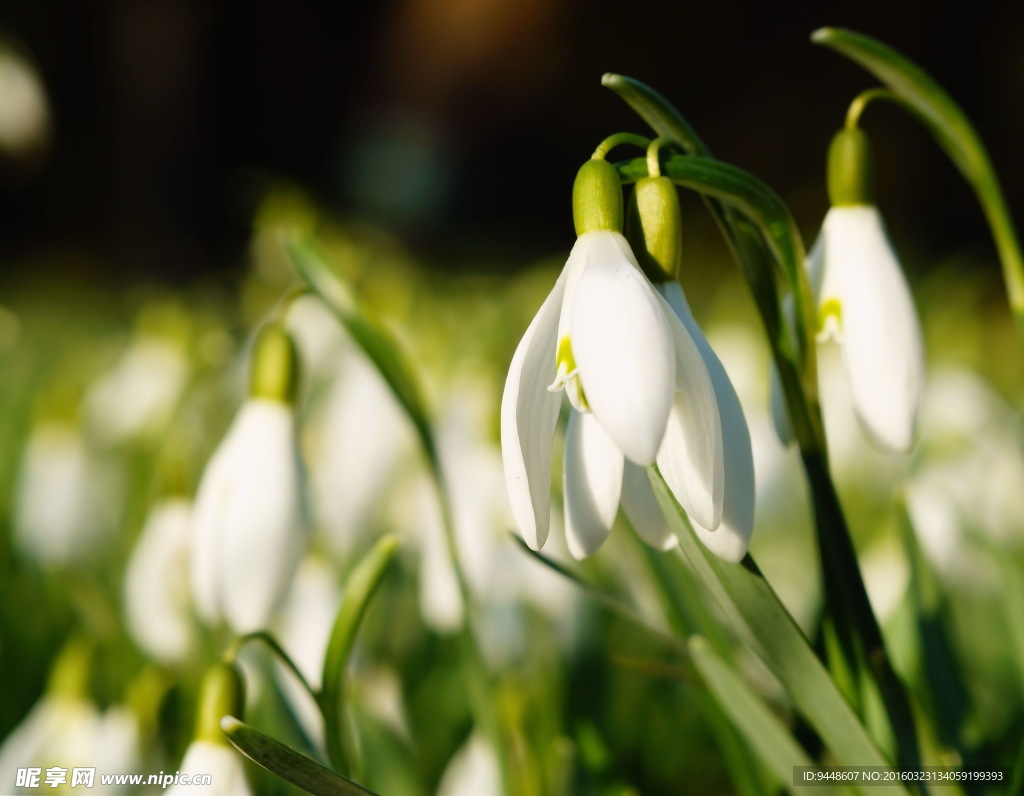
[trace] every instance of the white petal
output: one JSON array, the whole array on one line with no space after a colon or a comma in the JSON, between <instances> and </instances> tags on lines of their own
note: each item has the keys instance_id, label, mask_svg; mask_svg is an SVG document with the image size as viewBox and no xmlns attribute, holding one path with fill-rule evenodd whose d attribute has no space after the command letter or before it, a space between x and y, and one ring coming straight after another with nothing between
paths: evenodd
<instances>
[{"instance_id":1,"label":"white petal","mask_svg":"<svg viewBox=\"0 0 1024 796\"><path fill-rule=\"evenodd\" d=\"M223 616L235 632L240 634L266 628L271 616L283 600L307 544L304 477L299 459L294 419L290 407L277 402L251 399L244 404L200 486L196 499L194 537L193 589L198 605Z\"/></svg>"},{"instance_id":2,"label":"white petal","mask_svg":"<svg viewBox=\"0 0 1024 796\"><path fill-rule=\"evenodd\" d=\"M563 489L565 504L566 536L570 553L578 560L595 553L609 533L616 517L623 480L623 455L593 415L573 412L570 416L566 433Z\"/></svg>"},{"instance_id":3,"label":"white petal","mask_svg":"<svg viewBox=\"0 0 1024 796\"><path fill-rule=\"evenodd\" d=\"M908 285L887 237L877 209L871 206L831 208L824 222L826 283L835 283L841 305L843 337L843 355L856 414L866 432L881 447L896 451L908 451L913 442L922 386L923 354L920 326Z\"/></svg>"},{"instance_id":4,"label":"white petal","mask_svg":"<svg viewBox=\"0 0 1024 796\"><path fill-rule=\"evenodd\" d=\"M506 484L514 522L527 544L534 549L540 549L546 540L550 523L551 447L561 401L561 395L547 390L555 375L556 334L565 286L567 267L563 272L526 331L511 362L503 394L501 410L501 445Z\"/></svg>"},{"instance_id":5,"label":"white petal","mask_svg":"<svg viewBox=\"0 0 1024 796\"><path fill-rule=\"evenodd\" d=\"M717 529L722 519L724 487L724 462L722 428L713 384L699 348L671 306L659 295L657 296L674 337L678 390L675 395L663 442L657 456L659 469L680 504L694 522L710 530Z\"/></svg>"},{"instance_id":6,"label":"white petal","mask_svg":"<svg viewBox=\"0 0 1024 796\"><path fill-rule=\"evenodd\" d=\"M150 511L125 570L124 599L126 627L137 644L151 657L160 662L174 664L182 661L187 657L194 642L190 602L188 596L188 557L189 537L192 526L192 505L187 499L175 498L156 504Z\"/></svg>"},{"instance_id":7,"label":"white petal","mask_svg":"<svg viewBox=\"0 0 1024 796\"><path fill-rule=\"evenodd\" d=\"M676 282L666 283L663 289L668 302L690 334L702 357L715 392L722 433L724 479L721 522L715 531L706 530L698 520L695 530L707 547L719 557L737 563L745 554L753 531L754 521L755 487L753 455L749 429L737 394L725 369L693 317L681 288Z\"/></svg>"},{"instance_id":8,"label":"white petal","mask_svg":"<svg viewBox=\"0 0 1024 796\"><path fill-rule=\"evenodd\" d=\"M627 461L624 468L621 503L622 508L634 530L649 545L664 552L679 544L673 533L652 489L646 470Z\"/></svg>"},{"instance_id":9,"label":"white petal","mask_svg":"<svg viewBox=\"0 0 1024 796\"><path fill-rule=\"evenodd\" d=\"M188 776L190 780L198 775L209 775L211 779L210 784L176 784L167 791L168 795L199 793L215 793L219 796L251 796L252 791L246 779L241 755L232 748L227 745L198 740L191 743L178 770L182 776Z\"/></svg>"},{"instance_id":10,"label":"white petal","mask_svg":"<svg viewBox=\"0 0 1024 796\"><path fill-rule=\"evenodd\" d=\"M613 231L585 233L579 240L587 242L587 262L571 299L571 341L580 379L588 404L608 434L628 459L640 465L653 463L664 435L675 387L675 364L671 332L659 304L659 297L638 267L623 237Z\"/></svg>"}]
</instances>

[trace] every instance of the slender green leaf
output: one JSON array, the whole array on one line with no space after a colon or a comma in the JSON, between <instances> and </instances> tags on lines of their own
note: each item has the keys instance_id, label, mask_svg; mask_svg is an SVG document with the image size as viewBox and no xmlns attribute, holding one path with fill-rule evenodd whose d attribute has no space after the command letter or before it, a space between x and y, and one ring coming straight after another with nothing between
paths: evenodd
<instances>
[{"instance_id":1,"label":"slender green leaf","mask_svg":"<svg viewBox=\"0 0 1024 796\"><path fill-rule=\"evenodd\" d=\"M325 767L288 746L231 716L225 716L221 721L221 727L228 739L241 753L272 773L316 796L344 796L366 794L374 796L373 792Z\"/></svg>"},{"instance_id":2,"label":"slender green leaf","mask_svg":"<svg viewBox=\"0 0 1024 796\"><path fill-rule=\"evenodd\" d=\"M651 483L666 514L676 526L681 551L719 605L732 620L744 639L764 661L783 685L796 707L823 740L840 764L855 766L887 766L892 765L877 748L848 703L837 688L800 629L782 604L749 555L739 564L729 564L708 551L692 531L660 474L652 468ZM876 794L906 794L904 788L895 785L871 791Z\"/></svg>"},{"instance_id":3,"label":"slender green leaf","mask_svg":"<svg viewBox=\"0 0 1024 796\"><path fill-rule=\"evenodd\" d=\"M836 28L822 28L812 34L812 42L831 48L859 64L888 86L901 101L927 128L973 188L987 218L999 253L1011 307L1016 317L1020 332L1024 337L1024 259L1017 234L994 168L979 135L964 112L942 87L917 65L892 48L873 38L853 31Z\"/></svg>"},{"instance_id":4,"label":"slender green leaf","mask_svg":"<svg viewBox=\"0 0 1024 796\"><path fill-rule=\"evenodd\" d=\"M345 682L348 663L359 626L371 600L393 560L398 544L396 537L389 535L380 539L355 568L345 584L344 596L333 627L324 661L321 699L320 703L324 718L327 750L333 765L342 770L348 770L353 763L351 744L346 742L348 730L345 700Z\"/></svg>"},{"instance_id":5,"label":"slender green leaf","mask_svg":"<svg viewBox=\"0 0 1024 796\"><path fill-rule=\"evenodd\" d=\"M718 703L763 762L787 789L791 787L793 766L813 766L813 761L795 740L780 720L732 669L729 665L713 651L702 636L692 636L688 642L693 664ZM814 787L801 787L799 793L814 796L834 792L830 789Z\"/></svg>"}]
</instances>

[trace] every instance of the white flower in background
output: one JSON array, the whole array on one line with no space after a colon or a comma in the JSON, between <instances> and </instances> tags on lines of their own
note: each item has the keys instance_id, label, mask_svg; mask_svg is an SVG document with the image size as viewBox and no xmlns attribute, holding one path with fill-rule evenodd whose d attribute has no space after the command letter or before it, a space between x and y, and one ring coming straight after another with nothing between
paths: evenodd
<instances>
[{"instance_id":1,"label":"white flower in background","mask_svg":"<svg viewBox=\"0 0 1024 796\"><path fill-rule=\"evenodd\" d=\"M318 519L333 554L343 560L373 528L381 508L388 504L397 473L418 454L418 443L411 423L379 372L362 351L351 344L309 427L310 472Z\"/></svg>"},{"instance_id":2,"label":"white flower in background","mask_svg":"<svg viewBox=\"0 0 1024 796\"><path fill-rule=\"evenodd\" d=\"M1020 498L1020 487L1024 480L1024 427L1017 412L979 375L963 368L948 366L937 371L930 380L922 414L921 447L925 453L909 476L906 492L907 508L922 549L938 572L947 579L964 579L979 587L999 587L999 578L990 559L992 551L1019 549L1022 543L1020 530L1024 525L1024 503Z\"/></svg>"},{"instance_id":3,"label":"white flower in background","mask_svg":"<svg viewBox=\"0 0 1024 796\"><path fill-rule=\"evenodd\" d=\"M123 593L127 629L140 648L156 661L166 664L176 664L187 660L195 642L189 590L189 543L193 519L191 502L182 498L170 498L155 504L151 509L126 567Z\"/></svg>"},{"instance_id":4,"label":"white flower in background","mask_svg":"<svg viewBox=\"0 0 1024 796\"><path fill-rule=\"evenodd\" d=\"M27 441L19 471L14 510L14 538L19 551L31 558L48 566L66 566L94 556L107 531L113 525L112 508L118 504L119 497L114 476L87 448L78 430L63 422L45 422L34 428Z\"/></svg>"},{"instance_id":5,"label":"white flower in background","mask_svg":"<svg viewBox=\"0 0 1024 796\"><path fill-rule=\"evenodd\" d=\"M181 794L204 794L208 796L252 796L253 792L246 779L241 755L230 746L206 740L195 740L189 746L177 771L192 778L202 774L210 776L210 784L174 784L165 792L170 796Z\"/></svg>"},{"instance_id":6,"label":"white flower in background","mask_svg":"<svg viewBox=\"0 0 1024 796\"><path fill-rule=\"evenodd\" d=\"M71 769L77 767L95 767L97 774L128 772L139 770L141 759L139 725L135 714L123 705L112 705L102 712L86 694L91 652L89 645L80 641L71 641L56 659L46 691L25 717L7 736L0 747L0 784L5 794L16 783L18 768L56 766ZM18 793L37 793L38 788L29 788Z\"/></svg>"},{"instance_id":7,"label":"white flower in background","mask_svg":"<svg viewBox=\"0 0 1024 796\"><path fill-rule=\"evenodd\" d=\"M226 622L238 635L266 628L287 593L307 544L307 520L304 473L299 454L293 403L297 381L295 346L281 326L269 325L262 330L254 346L252 391L205 470L196 496L191 551L191 580L193 597L200 616L209 623Z\"/></svg>"},{"instance_id":8,"label":"white flower in background","mask_svg":"<svg viewBox=\"0 0 1024 796\"><path fill-rule=\"evenodd\" d=\"M886 235L880 215L873 205L831 207L825 219L820 237L810 253L808 266L819 311L821 329L819 340L834 340L840 344L854 410L863 429L878 446L891 451L908 451L914 442L923 378L923 349L920 325L907 282Z\"/></svg>"},{"instance_id":9,"label":"white flower in background","mask_svg":"<svg viewBox=\"0 0 1024 796\"><path fill-rule=\"evenodd\" d=\"M42 82L34 67L24 58L6 44L0 43L0 151L14 156L23 156L44 147L49 139L51 119L46 93Z\"/></svg>"},{"instance_id":10,"label":"white flower in background","mask_svg":"<svg viewBox=\"0 0 1024 796\"><path fill-rule=\"evenodd\" d=\"M817 309L819 342L834 341L840 344L852 405L860 425L871 441L884 451L908 452L914 443L923 383L924 356L920 324L907 281L888 238L879 212L873 201L871 159L868 141L860 129L845 129L835 135L829 152L828 175L829 193L832 205L824 220L820 234L806 261ZM792 435L782 402L777 372L773 372L773 413L781 439L788 442Z\"/></svg>"},{"instance_id":11,"label":"white flower in background","mask_svg":"<svg viewBox=\"0 0 1024 796\"><path fill-rule=\"evenodd\" d=\"M167 424L185 388L189 369L187 357L181 345L155 335L143 335L130 344L111 371L91 387L85 399L85 413L91 429L103 440L110 443L118 443L140 435L157 432Z\"/></svg>"},{"instance_id":12,"label":"white flower in background","mask_svg":"<svg viewBox=\"0 0 1024 796\"><path fill-rule=\"evenodd\" d=\"M478 733L474 733L456 753L449 763L443 774L437 790L438 796L482 796L486 794L499 794L503 792L499 763L493 749L484 737Z\"/></svg>"},{"instance_id":13,"label":"white flower in background","mask_svg":"<svg viewBox=\"0 0 1024 796\"><path fill-rule=\"evenodd\" d=\"M277 638L313 689L321 688L322 670L330 635L342 599L336 569L318 557L308 556L301 563L276 622ZM299 720L308 736L322 744L324 732L322 716L308 693L289 670L280 661L275 661L279 681L287 694Z\"/></svg>"},{"instance_id":14,"label":"white flower in background","mask_svg":"<svg viewBox=\"0 0 1024 796\"><path fill-rule=\"evenodd\" d=\"M551 446L561 401L558 392L564 388L574 409L567 428L564 477L565 525L570 552L579 559L595 552L610 532L624 488L631 492L625 461L644 467L657 462L683 508L700 526L714 530L721 522L724 479L722 430L713 385L702 356L688 331L643 275L624 237L614 229L621 228L621 187L613 167L601 160L592 160L581 169L573 196L588 201L588 180L595 189L591 207L575 207L579 236L562 273L524 335L511 362L502 403L501 434L506 482L515 523L528 544L538 550L546 540L549 525ZM601 207L618 201L618 210Z\"/></svg>"}]
</instances>

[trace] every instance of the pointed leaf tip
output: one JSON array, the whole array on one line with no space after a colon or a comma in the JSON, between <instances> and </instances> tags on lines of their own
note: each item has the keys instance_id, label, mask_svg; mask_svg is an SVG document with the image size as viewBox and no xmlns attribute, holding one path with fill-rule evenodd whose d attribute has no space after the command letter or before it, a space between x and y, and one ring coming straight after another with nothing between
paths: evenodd
<instances>
[{"instance_id":1,"label":"pointed leaf tip","mask_svg":"<svg viewBox=\"0 0 1024 796\"><path fill-rule=\"evenodd\" d=\"M834 34L834 32L838 29L830 27L821 27L812 32L810 39L811 43L820 44L827 42Z\"/></svg>"}]
</instances>

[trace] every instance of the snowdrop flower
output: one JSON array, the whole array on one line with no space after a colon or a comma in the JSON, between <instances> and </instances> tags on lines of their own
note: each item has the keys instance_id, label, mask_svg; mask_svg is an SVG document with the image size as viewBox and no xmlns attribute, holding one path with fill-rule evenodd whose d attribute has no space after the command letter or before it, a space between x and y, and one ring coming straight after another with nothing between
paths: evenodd
<instances>
[{"instance_id":1,"label":"snowdrop flower","mask_svg":"<svg viewBox=\"0 0 1024 796\"><path fill-rule=\"evenodd\" d=\"M443 774L437 790L438 796L477 796L481 794L500 794L503 790L499 765L495 754L488 741L480 733L473 733L452 758Z\"/></svg>"},{"instance_id":2,"label":"snowdrop flower","mask_svg":"<svg viewBox=\"0 0 1024 796\"><path fill-rule=\"evenodd\" d=\"M157 432L166 426L185 388L189 373L189 365L183 346L158 335L146 334L132 342L112 370L91 387L85 399L85 413L91 427L103 441L116 444L138 436Z\"/></svg>"},{"instance_id":3,"label":"snowdrop flower","mask_svg":"<svg viewBox=\"0 0 1024 796\"><path fill-rule=\"evenodd\" d=\"M567 541L571 553L579 559L595 552L609 533L622 495L631 496L641 471L625 467L627 462L642 468L657 462L684 509L699 525L712 531L722 522L724 478L722 430L711 377L691 334L646 279L621 231L623 218L621 183L613 166L594 158L580 169L573 191L574 218L578 239L558 280L525 333L512 360L502 401L501 430L504 469L515 524L530 547L541 548L549 529L551 444L561 404L559 392L565 391L573 408L567 429L563 485Z\"/></svg>"},{"instance_id":4,"label":"snowdrop flower","mask_svg":"<svg viewBox=\"0 0 1024 796\"><path fill-rule=\"evenodd\" d=\"M267 324L254 342L251 392L204 473L196 497L191 550L191 581L193 598L200 616L209 623L226 622L238 635L265 628L287 592L306 545L307 527L304 493L304 475L298 448L293 405L297 387L297 359L292 339L279 325Z\"/></svg>"},{"instance_id":5,"label":"snowdrop flower","mask_svg":"<svg viewBox=\"0 0 1024 796\"><path fill-rule=\"evenodd\" d=\"M18 479L14 510L14 540L21 553L47 566L66 566L92 556L112 525L111 507L118 505L117 487L111 471L89 451L79 431L67 422L49 421L40 424L32 431L26 444Z\"/></svg>"},{"instance_id":6,"label":"snowdrop flower","mask_svg":"<svg viewBox=\"0 0 1024 796\"><path fill-rule=\"evenodd\" d=\"M721 422L723 467L721 522L716 526L707 524L687 509L694 531L710 550L725 560L738 562L746 553L754 528L755 491L754 462L749 428L737 393L723 365L695 320L684 293L676 278L682 260L681 213L677 190L670 180L659 175L639 180L631 197L629 229L642 266L655 284L668 317L693 340L710 377L716 409ZM624 493L623 507L632 524L651 545L665 549L675 543L644 473L631 465L626 465L634 488ZM689 436L679 417L678 403L687 399L684 393L678 392L662 448L666 450L685 451ZM670 458L659 453L658 464L667 483L685 510L684 494L685 472L671 465L680 458L679 452Z\"/></svg>"},{"instance_id":7,"label":"snowdrop flower","mask_svg":"<svg viewBox=\"0 0 1024 796\"><path fill-rule=\"evenodd\" d=\"M133 639L154 660L167 664L181 663L187 658L195 643L189 595L188 555L193 516L191 501L179 497L166 499L152 506L126 567L124 586L124 598L126 626Z\"/></svg>"},{"instance_id":8,"label":"snowdrop flower","mask_svg":"<svg viewBox=\"0 0 1024 796\"><path fill-rule=\"evenodd\" d=\"M920 325L907 282L887 235L879 211L872 201L869 142L859 129L845 129L835 136L829 154L829 191L832 205L823 222L822 230L806 262L819 313L819 341L834 340L840 344L852 402L858 422L871 441L884 450L906 453L913 445L923 383L923 346Z\"/></svg>"},{"instance_id":9,"label":"snowdrop flower","mask_svg":"<svg viewBox=\"0 0 1024 796\"><path fill-rule=\"evenodd\" d=\"M201 688L195 737L188 747L178 771L191 779L199 775L209 775L209 784L174 784L166 793L174 796L203 793L207 796L250 796L253 792L245 777L242 756L230 746L220 727L220 719L225 715L239 717L243 707L243 692L242 681L237 669L230 664L220 663L208 670Z\"/></svg>"},{"instance_id":10,"label":"snowdrop flower","mask_svg":"<svg viewBox=\"0 0 1024 796\"><path fill-rule=\"evenodd\" d=\"M29 766L94 767L100 774L137 770L141 761L139 726L135 714L124 705L112 705L102 712L86 693L91 649L87 643L76 639L67 644L55 662L46 691L26 716L7 736L0 747L0 787L10 788L16 783L17 769ZM20 792L35 793L37 789L31 788Z\"/></svg>"}]
</instances>

